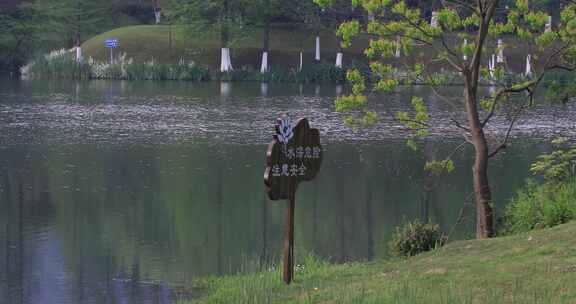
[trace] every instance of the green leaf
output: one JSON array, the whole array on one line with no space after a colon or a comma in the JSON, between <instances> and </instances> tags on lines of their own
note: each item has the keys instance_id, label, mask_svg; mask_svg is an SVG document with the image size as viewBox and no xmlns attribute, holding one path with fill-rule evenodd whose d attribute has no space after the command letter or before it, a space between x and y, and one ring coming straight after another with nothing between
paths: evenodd
<instances>
[{"instance_id":1,"label":"green leaf","mask_svg":"<svg viewBox=\"0 0 576 304\"><path fill-rule=\"evenodd\" d=\"M450 159L445 159L443 160L436 160L430 161L426 163L424 169L427 171L431 172L432 174L439 175L445 172L449 173L453 171L455 168L453 161Z\"/></svg>"}]
</instances>

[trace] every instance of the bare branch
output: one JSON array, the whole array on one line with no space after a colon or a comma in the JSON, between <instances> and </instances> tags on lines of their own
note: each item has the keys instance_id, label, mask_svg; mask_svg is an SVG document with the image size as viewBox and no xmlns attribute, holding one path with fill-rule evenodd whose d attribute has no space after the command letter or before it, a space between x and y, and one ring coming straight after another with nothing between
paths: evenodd
<instances>
[{"instance_id":1,"label":"bare branch","mask_svg":"<svg viewBox=\"0 0 576 304\"><path fill-rule=\"evenodd\" d=\"M470 132L470 129L469 128L462 125L461 124L460 122L455 119L456 118L451 117L451 121L455 124L455 126L467 132Z\"/></svg>"},{"instance_id":2,"label":"bare branch","mask_svg":"<svg viewBox=\"0 0 576 304\"><path fill-rule=\"evenodd\" d=\"M473 13L478 15L479 17L480 15L480 11L475 7L463 1L455 0L442 0L442 3L444 7L445 7L449 6L444 3L449 2L455 4L455 6L465 8Z\"/></svg>"},{"instance_id":3,"label":"bare branch","mask_svg":"<svg viewBox=\"0 0 576 304\"><path fill-rule=\"evenodd\" d=\"M519 93L525 91L531 92L530 91L532 87L533 89L533 86L537 85L540 80L542 79L542 75L536 80L530 81L521 86L515 86L507 88L504 89L499 91L494 98L493 103L491 106L491 110L487 116L481 124L482 129L486 124L487 124L492 117L495 111L497 104L500 99L504 94L515 93Z\"/></svg>"},{"instance_id":4,"label":"bare branch","mask_svg":"<svg viewBox=\"0 0 576 304\"><path fill-rule=\"evenodd\" d=\"M430 34L420 26L419 25L414 23L403 15L398 15L411 26L416 29L420 32L425 36L434 39L439 37ZM458 56L453 50L448 47L446 43L443 35L440 35L439 38L449 55L453 56L454 58L458 58ZM446 61L455 69L460 72L462 71L462 66L459 65L450 58L446 57ZM430 45L434 48L436 52L440 53L440 49L439 51L433 43L432 44L428 44Z\"/></svg>"},{"instance_id":5,"label":"bare branch","mask_svg":"<svg viewBox=\"0 0 576 304\"><path fill-rule=\"evenodd\" d=\"M520 106L513 116L511 121L509 125L505 136L503 141L499 144L495 150L488 154L488 158L491 158L495 156L502 150L506 148L510 135L515 123L519 117L522 112L526 109L526 107L532 104L533 98L534 95L532 90L528 90L530 97L528 102Z\"/></svg>"}]
</instances>

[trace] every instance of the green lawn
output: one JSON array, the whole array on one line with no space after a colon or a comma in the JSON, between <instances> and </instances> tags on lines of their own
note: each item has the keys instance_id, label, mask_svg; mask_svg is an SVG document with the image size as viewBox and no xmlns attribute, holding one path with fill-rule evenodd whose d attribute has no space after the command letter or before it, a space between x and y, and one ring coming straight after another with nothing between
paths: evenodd
<instances>
[{"instance_id":1,"label":"green lawn","mask_svg":"<svg viewBox=\"0 0 576 304\"><path fill-rule=\"evenodd\" d=\"M183 26L152 25L138 25L119 28L96 36L86 41L83 45L85 55L101 60L109 60L109 50L105 48L104 39L115 37L119 39L119 47L115 52L123 52L136 61L147 61L153 59L161 62L176 63L181 58L194 61L211 68L219 67L220 46L218 33L190 34ZM299 53L301 45L305 53L304 56L305 62L313 62L315 37L311 32L297 28L283 27L274 27L271 32L269 61L272 66L280 65L284 68L296 68L299 62ZM262 31L253 30L234 40L232 44L232 62L235 68L245 66L258 67L260 63L261 41ZM321 39L322 59L332 63L335 59L337 42L334 33L328 32L322 32ZM362 51L360 42L357 47L346 50L345 54L352 55L358 58L362 58ZM172 37L172 44L170 45L170 37ZM350 59L350 55L344 59Z\"/></svg>"},{"instance_id":2,"label":"green lawn","mask_svg":"<svg viewBox=\"0 0 576 304\"><path fill-rule=\"evenodd\" d=\"M552 228L509 237L503 237L486 240L474 240L453 242L441 249L404 260L382 261L367 263L354 263L339 265L332 265L309 258L296 263L305 265L296 271L294 283L289 286L283 285L279 270L248 275L206 279L197 284L203 295L197 302L204 303L411 303L576 303L576 221Z\"/></svg>"},{"instance_id":3,"label":"green lawn","mask_svg":"<svg viewBox=\"0 0 576 304\"><path fill-rule=\"evenodd\" d=\"M118 38L120 47L115 51L125 53L127 57L132 58L137 62L144 62L152 59L165 63L176 63L181 58L195 62L216 71L220 64L220 45L219 34L214 32L202 33L192 33L183 26L153 25L138 25L118 28L96 36L83 43L84 54L101 61L109 60L109 50L105 48L104 42L106 38ZM287 25L282 26L278 25L272 28L270 38L269 64L287 70L298 67L299 61L299 53L301 46L304 51L304 64L308 65L314 62L315 35L309 30ZM233 68L248 67L258 70L260 63L262 40L262 31L257 29L243 30L244 36L234 38L231 47ZM508 59L508 66L517 71L523 71L528 45L511 37L503 37L506 46L505 55ZM361 36L354 40L351 47L344 50L344 65L348 65L353 61L365 62L364 49L368 44L368 36ZM323 31L321 35L322 61L334 64L337 50L337 40L333 31ZM384 61L390 63L396 63L400 62L410 65L414 64L415 57L430 58L435 51L429 47L423 46L418 46L412 55L401 59L391 58ZM426 64L437 69L446 65L432 60ZM490 45L495 48L495 39Z\"/></svg>"}]
</instances>

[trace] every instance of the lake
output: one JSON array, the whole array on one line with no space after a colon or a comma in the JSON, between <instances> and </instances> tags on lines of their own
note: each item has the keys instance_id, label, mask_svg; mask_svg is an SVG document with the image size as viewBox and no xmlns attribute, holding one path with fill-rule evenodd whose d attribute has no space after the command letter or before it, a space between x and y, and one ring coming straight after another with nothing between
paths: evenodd
<instances>
[{"instance_id":1,"label":"lake","mask_svg":"<svg viewBox=\"0 0 576 304\"><path fill-rule=\"evenodd\" d=\"M194 297L198 293L190 287L197 277L232 274L276 267L281 249L285 202L267 200L263 183L265 151L273 132L275 118L284 113L309 119L313 127L320 129L325 158L319 176L312 182L302 183L297 194L295 222L296 265L303 255L314 254L334 262L361 261L387 257L389 240L394 227L413 218L430 218L455 240L474 236L470 147L454 152L455 171L439 179L422 171L426 160L445 157L462 143L462 132L449 121L453 118L460 119L464 115L424 86L402 90L393 94L372 96L370 104L382 117L376 127L354 130L342 123L343 115L333 112L333 98L347 88L329 86L245 83L127 82L24 81L0 79L0 297L0 303L169 303L176 297ZM559 135L575 137L573 118L576 113L574 105L537 105L519 121L510 147L491 162L489 171L498 213L529 175L529 167L539 154L550 150L549 139ZM390 117L398 110L407 109L411 95L423 96L434 121L440 121L415 153L404 144L409 133ZM492 140L505 133L509 116L496 116ZM453 96L461 95L462 87L448 87L443 93Z\"/></svg>"}]
</instances>

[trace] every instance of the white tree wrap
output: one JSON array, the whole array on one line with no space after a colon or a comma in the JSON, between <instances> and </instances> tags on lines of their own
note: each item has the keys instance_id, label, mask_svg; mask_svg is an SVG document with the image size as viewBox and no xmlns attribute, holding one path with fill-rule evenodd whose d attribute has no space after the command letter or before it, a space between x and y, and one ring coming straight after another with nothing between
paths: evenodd
<instances>
[{"instance_id":1,"label":"white tree wrap","mask_svg":"<svg viewBox=\"0 0 576 304\"><path fill-rule=\"evenodd\" d=\"M161 22L161 11L157 10L154 12L155 18L155 23L158 24Z\"/></svg>"},{"instance_id":2,"label":"white tree wrap","mask_svg":"<svg viewBox=\"0 0 576 304\"><path fill-rule=\"evenodd\" d=\"M497 47L498 51L496 61L496 63L503 63L504 61L504 54L503 52L504 48L503 44L502 39L498 39L498 42Z\"/></svg>"},{"instance_id":3,"label":"white tree wrap","mask_svg":"<svg viewBox=\"0 0 576 304\"><path fill-rule=\"evenodd\" d=\"M532 75L531 59L531 55L529 53L526 58L526 64L524 76L527 77L531 77Z\"/></svg>"},{"instance_id":4,"label":"white tree wrap","mask_svg":"<svg viewBox=\"0 0 576 304\"><path fill-rule=\"evenodd\" d=\"M335 66L339 68L342 68L343 54L344 53L338 52L336 58Z\"/></svg>"},{"instance_id":5,"label":"white tree wrap","mask_svg":"<svg viewBox=\"0 0 576 304\"><path fill-rule=\"evenodd\" d=\"M321 60L320 55L320 37L318 36L316 36L315 51L315 60L319 61Z\"/></svg>"},{"instance_id":6,"label":"white tree wrap","mask_svg":"<svg viewBox=\"0 0 576 304\"><path fill-rule=\"evenodd\" d=\"M82 61L82 50L80 46L77 46L76 49L76 61L78 62Z\"/></svg>"},{"instance_id":7,"label":"white tree wrap","mask_svg":"<svg viewBox=\"0 0 576 304\"><path fill-rule=\"evenodd\" d=\"M221 51L221 64L220 71L223 72L228 72L233 70L233 68L231 62L230 53L230 49L228 48L222 48Z\"/></svg>"},{"instance_id":8,"label":"white tree wrap","mask_svg":"<svg viewBox=\"0 0 576 304\"><path fill-rule=\"evenodd\" d=\"M263 74L267 72L268 72L268 52L263 52L262 57L260 72Z\"/></svg>"},{"instance_id":9,"label":"white tree wrap","mask_svg":"<svg viewBox=\"0 0 576 304\"><path fill-rule=\"evenodd\" d=\"M489 73L491 78L494 78L495 67L496 63L495 56L493 53L492 56L488 63L488 67Z\"/></svg>"},{"instance_id":10,"label":"white tree wrap","mask_svg":"<svg viewBox=\"0 0 576 304\"><path fill-rule=\"evenodd\" d=\"M437 18L438 12L434 11L433 10L432 15L430 23L431 27L436 28L438 27L438 22Z\"/></svg>"}]
</instances>

